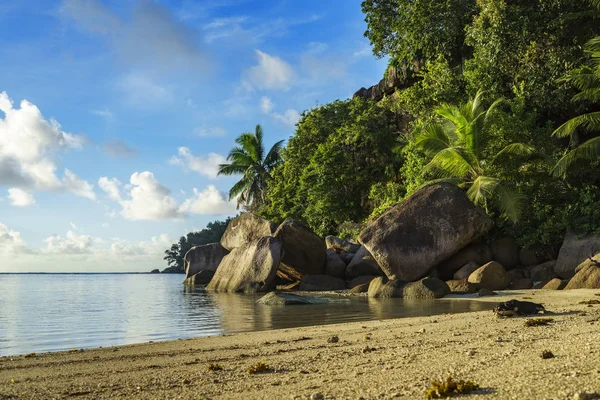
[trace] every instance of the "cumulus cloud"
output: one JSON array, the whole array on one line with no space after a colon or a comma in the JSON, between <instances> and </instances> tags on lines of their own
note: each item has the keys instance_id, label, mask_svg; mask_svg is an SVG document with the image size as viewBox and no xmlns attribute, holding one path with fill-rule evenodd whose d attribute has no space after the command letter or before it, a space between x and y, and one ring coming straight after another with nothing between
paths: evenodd
<instances>
[{"instance_id":1,"label":"cumulus cloud","mask_svg":"<svg viewBox=\"0 0 600 400\"><path fill-rule=\"evenodd\" d=\"M294 109L289 109L285 111L285 113L281 114L273 111L275 106L269 97L263 96L260 101L260 106L261 110L264 114L269 115L276 120L283 123L287 125L295 125L300 118L300 114Z\"/></svg>"},{"instance_id":2,"label":"cumulus cloud","mask_svg":"<svg viewBox=\"0 0 600 400\"><path fill-rule=\"evenodd\" d=\"M199 192L195 187L193 190L193 196L183 202L180 208L180 212L185 213L189 213L205 215L230 215L236 213L236 201L229 201L224 193L219 192L217 188L213 185L209 185L205 190Z\"/></svg>"},{"instance_id":3,"label":"cumulus cloud","mask_svg":"<svg viewBox=\"0 0 600 400\"><path fill-rule=\"evenodd\" d=\"M287 109L284 114L272 113L272 117L281 122L288 125L294 125L298 122L300 118L300 114L294 109Z\"/></svg>"},{"instance_id":4,"label":"cumulus cloud","mask_svg":"<svg viewBox=\"0 0 600 400\"><path fill-rule=\"evenodd\" d=\"M0 254L10 254L29 253L30 251L21 237L20 233L14 230L9 229L6 225L0 223Z\"/></svg>"},{"instance_id":5,"label":"cumulus cloud","mask_svg":"<svg viewBox=\"0 0 600 400\"><path fill-rule=\"evenodd\" d=\"M205 156L194 156L188 147L180 147L178 150L178 155L173 157L169 160L169 164L181 166L185 169L193 171L210 178L216 178L218 174L219 165L226 163L226 158L223 156L216 153L210 153Z\"/></svg>"},{"instance_id":6,"label":"cumulus cloud","mask_svg":"<svg viewBox=\"0 0 600 400\"><path fill-rule=\"evenodd\" d=\"M170 190L158 182L152 173L148 171L140 173L136 172L131 176L130 181L131 187L128 198L124 199L119 202L122 207L121 215L128 220L153 220L178 219L182 217L178 211L178 204L176 200L170 196Z\"/></svg>"},{"instance_id":7,"label":"cumulus cloud","mask_svg":"<svg viewBox=\"0 0 600 400\"><path fill-rule=\"evenodd\" d=\"M174 241L168 234L161 234L161 235L152 237L149 241L141 241L137 243L128 243L121 240L117 240L111 244L111 248L110 250L113 255L120 256L148 256L163 257L165 249L168 249Z\"/></svg>"},{"instance_id":8,"label":"cumulus cloud","mask_svg":"<svg viewBox=\"0 0 600 400\"><path fill-rule=\"evenodd\" d=\"M65 237L58 235L53 235L45 239L46 247L42 248L41 252L45 254L90 254L94 251L94 246L102 241L100 238L87 235L79 235L72 231L68 231Z\"/></svg>"},{"instance_id":9,"label":"cumulus cloud","mask_svg":"<svg viewBox=\"0 0 600 400\"><path fill-rule=\"evenodd\" d=\"M98 186L107 194L110 199L117 202L121 200L120 189L121 183L118 179L114 178L110 179L107 177L101 177L98 182Z\"/></svg>"},{"instance_id":10,"label":"cumulus cloud","mask_svg":"<svg viewBox=\"0 0 600 400\"><path fill-rule=\"evenodd\" d=\"M8 188L8 194L7 198L11 201L11 205L19 207L26 207L32 205L36 203L34 196L29 192L19 188Z\"/></svg>"},{"instance_id":11,"label":"cumulus cloud","mask_svg":"<svg viewBox=\"0 0 600 400\"><path fill-rule=\"evenodd\" d=\"M38 190L69 191L77 195L93 199L93 187L86 182L80 179L67 168L62 179L56 175L57 165L53 158L57 153L71 149L80 149L83 145L83 138L63 131L61 125L54 119L46 120L36 105L24 100L20 103L20 108L14 108L13 103L6 92L0 92L0 111L4 114L4 118L0 118L0 184L29 188L33 188Z\"/></svg>"},{"instance_id":12,"label":"cumulus cloud","mask_svg":"<svg viewBox=\"0 0 600 400\"><path fill-rule=\"evenodd\" d=\"M71 171L65 168L65 174L62 180L64 187L69 191L79 196L88 198L94 201L96 197L93 190L93 186L86 181L81 179Z\"/></svg>"},{"instance_id":13,"label":"cumulus cloud","mask_svg":"<svg viewBox=\"0 0 600 400\"><path fill-rule=\"evenodd\" d=\"M260 105L261 111L265 114L269 114L273 108L273 104L270 98L266 96L263 96L260 101Z\"/></svg>"},{"instance_id":14,"label":"cumulus cloud","mask_svg":"<svg viewBox=\"0 0 600 400\"><path fill-rule=\"evenodd\" d=\"M294 71L290 64L278 57L270 55L259 50L255 50L258 58L258 64L245 72L244 85L251 90L255 88L263 90L289 90L295 75Z\"/></svg>"}]
</instances>

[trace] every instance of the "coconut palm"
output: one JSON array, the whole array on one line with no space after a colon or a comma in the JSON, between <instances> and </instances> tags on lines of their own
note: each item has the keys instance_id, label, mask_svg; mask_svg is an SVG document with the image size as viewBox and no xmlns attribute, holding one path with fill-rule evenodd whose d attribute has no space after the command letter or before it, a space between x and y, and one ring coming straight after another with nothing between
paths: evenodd
<instances>
[{"instance_id":1,"label":"coconut palm","mask_svg":"<svg viewBox=\"0 0 600 400\"><path fill-rule=\"evenodd\" d=\"M442 122L430 125L415 136L415 144L431 158L423 172L436 178L428 183L443 181L452 182L467 190L468 197L476 204L488 209L489 202L494 199L503 213L515 223L518 221L522 209L524 197L506 186L506 182L494 175L494 164L497 159L509 156L522 156L532 154L533 148L521 143L513 143L506 146L491 158L486 158L488 141L488 128L491 114L502 100L497 100L487 109L482 106L483 91L479 91L475 97L462 106L443 105L435 111L442 118Z\"/></svg>"},{"instance_id":2,"label":"coconut palm","mask_svg":"<svg viewBox=\"0 0 600 400\"><path fill-rule=\"evenodd\" d=\"M282 162L280 152L283 144L283 140L274 144L266 155L263 143L263 131L261 126L257 125L254 133L242 133L235 141L239 146L233 148L226 159L231 163L219 165L218 175L236 175L241 174L242 178L229 190L229 199L231 200L237 197L237 206L243 205L245 208L254 209L263 204L267 183L271 178L271 171Z\"/></svg>"},{"instance_id":3,"label":"coconut palm","mask_svg":"<svg viewBox=\"0 0 600 400\"><path fill-rule=\"evenodd\" d=\"M586 50L591 56L590 63L571 72L564 80L573 83L576 88L580 91L572 100L577 101L586 100L594 102L600 102L600 37L596 37L587 43ZM567 152L556 164L551 171L553 175L565 178L569 169L575 162L583 160L593 160L600 157L600 137L595 137L578 145ZM570 137L572 143L578 142L574 134L578 131L589 132L600 131L600 112L596 111L583 114L576 117L566 122L554 131L553 136L561 138Z\"/></svg>"}]
</instances>

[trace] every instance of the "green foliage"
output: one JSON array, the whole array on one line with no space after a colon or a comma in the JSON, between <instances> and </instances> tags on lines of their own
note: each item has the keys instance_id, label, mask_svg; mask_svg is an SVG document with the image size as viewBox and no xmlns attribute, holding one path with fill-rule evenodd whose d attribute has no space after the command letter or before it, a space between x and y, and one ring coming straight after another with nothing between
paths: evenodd
<instances>
[{"instance_id":1,"label":"green foliage","mask_svg":"<svg viewBox=\"0 0 600 400\"><path fill-rule=\"evenodd\" d=\"M281 149L283 145L283 141L276 142L266 154L263 142L263 133L261 125L257 125L254 134L250 133L244 133L238 137L235 141L239 146L232 149L226 159L231 163L219 165L218 175L242 175L242 178L230 189L229 198L231 200L237 197L238 208L242 203L246 209L251 210L258 208L263 204L266 190L268 182L271 178L271 173L282 161L280 154Z\"/></svg>"},{"instance_id":2,"label":"green foliage","mask_svg":"<svg viewBox=\"0 0 600 400\"><path fill-rule=\"evenodd\" d=\"M402 200L406 194L406 190L405 186L397 182L390 181L388 182L378 182L371 187L369 195L370 206L373 208L370 216L371 220L378 217L388 209Z\"/></svg>"},{"instance_id":3,"label":"green foliage","mask_svg":"<svg viewBox=\"0 0 600 400\"><path fill-rule=\"evenodd\" d=\"M301 219L320 235L336 233L338 226L345 221L358 222L370 214L369 193L373 184L394 178L400 166L398 158L392 151L397 135L394 114L374 103L358 98L346 101L337 101L303 113L295 135L290 140L284 153L285 163L275 171L268 193L268 203L259 211L263 216L279 221L289 218Z\"/></svg>"},{"instance_id":4,"label":"green foliage","mask_svg":"<svg viewBox=\"0 0 600 400\"><path fill-rule=\"evenodd\" d=\"M521 98L530 110L536 110L540 118L555 120L569 114L570 110L564 105L570 97L570 85L556 81L580 62L583 55L580 45L588 39L597 25L593 21L563 18L567 15L591 8L584 4L570 0L479 0L480 11L466 28L467 33L465 43L473 48L473 56L465 62L465 76L470 94L483 87L492 97Z\"/></svg>"},{"instance_id":5,"label":"green foliage","mask_svg":"<svg viewBox=\"0 0 600 400\"><path fill-rule=\"evenodd\" d=\"M199 231L189 233L185 236L182 236L177 243L172 244L171 248L165 251L165 255L163 259L167 261L169 267L167 272L181 273L185 273L184 264L184 259L185 255L192 247L202 245L220 242L221 238L225 231L228 224L232 218L228 218L224 221L215 221L207 224L207 227Z\"/></svg>"},{"instance_id":6,"label":"green foliage","mask_svg":"<svg viewBox=\"0 0 600 400\"><path fill-rule=\"evenodd\" d=\"M504 158L529 156L533 151L532 147L522 143L510 143L495 153L490 153L488 129L491 122L492 114L502 100L497 100L487 108L482 107L483 93L479 91L475 98L459 107L448 105L437 108L436 113L442 117L442 122L430 125L420 132L414 139L414 144L431 158L422 171L435 179L429 182L442 181L452 182L467 189L467 195L474 203L487 208L490 201L494 199L504 215L514 222L518 221L522 210L524 197L519 193L510 188L506 181L496 174L495 163Z\"/></svg>"},{"instance_id":7,"label":"green foliage","mask_svg":"<svg viewBox=\"0 0 600 400\"><path fill-rule=\"evenodd\" d=\"M364 0L361 5L368 27L365 34L373 46L373 53L379 57L387 55L401 66L411 65L415 60L417 64L422 60L434 59L440 54L454 61L459 61L467 51L464 45L464 28L470 21L476 9L476 0L456 0L450 1L428 0L417 1L411 0Z\"/></svg>"},{"instance_id":8,"label":"green foliage","mask_svg":"<svg viewBox=\"0 0 600 400\"><path fill-rule=\"evenodd\" d=\"M587 43L587 51L591 56L589 63L572 71L566 76L564 80L572 83L579 90L578 94L574 96L573 101L581 101L600 102L600 37L596 37ZM600 156L600 137L596 136L589 139L570 150L559 160L551 171L553 175L565 178L569 169L577 163L583 160L597 160ZM586 132L600 132L600 111L592 111L573 118L566 122L554 131L553 135L557 137L572 137L577 131Z\"/></svg>"}]
</instances>

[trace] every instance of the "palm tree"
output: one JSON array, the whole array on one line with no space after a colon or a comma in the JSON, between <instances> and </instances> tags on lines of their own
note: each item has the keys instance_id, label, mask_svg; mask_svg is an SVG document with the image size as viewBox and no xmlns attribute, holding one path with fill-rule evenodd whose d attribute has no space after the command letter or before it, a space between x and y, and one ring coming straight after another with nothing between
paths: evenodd
<instances>
[{"instance_id":1,"label":"palm tree","mask_svg":"<svg viewBox=\"0 0 600 400\"><path fill-rule=\"evenodd\" d=\"M263 143L263 131L261 126L257 125L255 129L255 133L242 133L235 141L239 146L233 148L226 159L231 163L219 165L218 175L235 175L240 174L244 176L230 189L229 196L230 200L237 197L237 206L244 205L245 208L254 209L264 203L264 198L268 181L271 179L271 173L274 168L282 162L280 152L284 141L282 140L274 144L265 157L265 149Z\"/></svg>"},{"instance_id":2,"label":"palm tree","mask_svg":"<svg viewBox=\"0 0 600 400\"><path fill-rule=\"evenodd\" d=\"M594 102L600 102L600 37L596 37L588 42L586 46L586 50L591 56L590 63L573 71L562 80L572 82L576 88L580 91L572 100L577 101L586 100ZM582 160L593 160L600 157L600 136L588 140L567 152L556 164L551 171L552 174L559 177L565 178L570 167L576 162ZM596 111L583 114L576 117L568 121L562 125L553 132L553 136L560 138L570 137L573 144L576 144L577 140L574 134L577 130L587 132L600 131L600 112Z\"/></svg>"},{"instance_id":3,"label":"palm tree","mask_svg":"<svg viewBox=\"0 0 600 400\"><path fill-rule=\"evenodd\" d=\"M442 117L442 122L430 125L415 137L415 145L426 153L431 159L422 172L437 178L426 183L444 181L453 183L467 190L467 195L475 204L483 206L487 210L489 201L495 199L502 212L515 223L518 221L522 209L524 197L508 188L505 181L493 175L495 161L501 157L530 155L533 151L531 147L521 143L512 143L506 146L490 159L486 159L488 140L487 134L491 114L502 100L496 100L487 110L481 105L483 92L479 91L475 97L462 106L444 105L438 108L435 112Z\"/></svg>"}]
</instances>

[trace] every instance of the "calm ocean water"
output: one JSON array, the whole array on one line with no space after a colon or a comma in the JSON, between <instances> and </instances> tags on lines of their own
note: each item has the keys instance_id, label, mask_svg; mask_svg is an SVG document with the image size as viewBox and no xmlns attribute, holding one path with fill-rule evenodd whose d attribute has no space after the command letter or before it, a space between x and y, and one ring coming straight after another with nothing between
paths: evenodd
<instances>
[{"instance_id":1,"label":"calm ocean water","mask_svg":"<svg viewBox=\"0 0 600 400\"><path fill-rule=\"evenodd\" d=\"M254 304L259 295L209 294L197 289L185 289L182 283L183 275L119 274L0 274L0 356L116 345L240 332L255 331L376 319L381 319L489 309L491 305L477 302L442 300L412 303L406 303L399 299L382 300L361 298L341 299L332 304L301 306L273 307Z\"/></svg>"}]
</instances>

